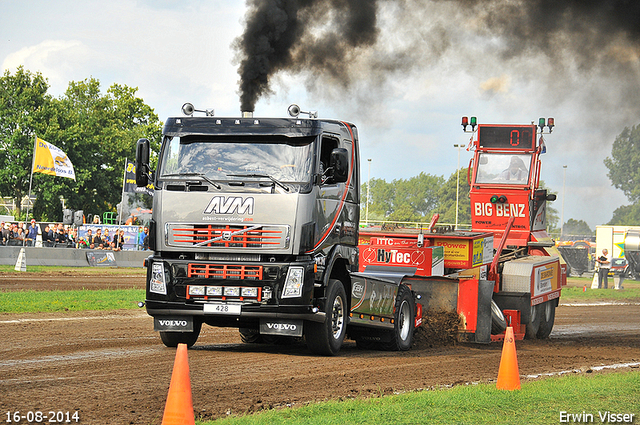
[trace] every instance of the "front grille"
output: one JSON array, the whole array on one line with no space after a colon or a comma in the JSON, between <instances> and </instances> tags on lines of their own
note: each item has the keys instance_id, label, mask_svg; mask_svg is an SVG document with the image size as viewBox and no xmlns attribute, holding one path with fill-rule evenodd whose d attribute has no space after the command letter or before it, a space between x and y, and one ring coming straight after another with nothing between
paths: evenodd
<instances>
[{"instance_id":1,"label":"front grille","mask_svg":"<svg viewBox=\"0 0 640 425\"><path fill-rule=\"evenodd\" d=\"M196 264L190 263L188 266L187 276L191 278L205 278L228 279L238 279L261 280L263 275L263 270L262 266L231 265L209 264Z\"/></svg>"},{"instance_id":2,"label":"front grille","mask_svg":"<svg viewBox=\"0 0 640 425\"><path fill-rule=\"evenodd\" d=\"M188 225L167 223L167 242L168 246L206 248L229 248L274 249L283 249L288 247L289 234L289 226L263 225L232 225L210 224L200 224Z\"/></svg>"}]
</instances>

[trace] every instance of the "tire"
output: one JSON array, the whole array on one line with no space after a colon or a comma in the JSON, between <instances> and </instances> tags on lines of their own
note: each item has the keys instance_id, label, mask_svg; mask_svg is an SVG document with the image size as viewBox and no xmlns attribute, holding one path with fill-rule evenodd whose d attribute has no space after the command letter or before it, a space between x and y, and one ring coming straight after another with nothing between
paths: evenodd
<instances>
[{"instance_id":1,"label":"tire","mask_svg":"<svg viewBox=\"0 0 640 425\"><path fill-rule=\"evenodd\" d=\"M548 301L541 305L540 313L541 319L537 334L538 339L547 339L552 331L554 325L556 305L556 300L551 300L553 301Z\"/></svg>"},{"instance_id":2,"label":"tire","mask_svg":"<svg viewBox=\"0 0 640 425\"><path fill-rule=\"evenodd\" d=\"M338 353L342 345L346 333L347 321L347 301L345 289L341 281L332 279L329 283L327 290L325 305L325 311L326 317L324 323L310 322L306 322L305 327L305 339L308 347L313 353L321 355L334 355Z\"/></svg>"},{"instance_id":3,"label":"tire","mask_svg":"<svg viewBox=\"0 0 640 425\"><path fill-rule=\"evenodd\" d=\"M397 292L394 316L394 328L390 342L383 343L383 348L392 351L406 351L410 349L413 341L415 318L416 311L415 302L409 288L404 285L400 285Z\"/></svg>"},{"instance_id":4,"label":"tire","mask_svg":"<svg viewBox=\"0 0 640 425\"><path fill-rule=\"evenodd\" d=\"M492 320L491 333L493 335L501 334L506 330L507 326L506 320L502 311L492 298L491 303L491 316Z\"/></svg>"},{"instance_id":5,"label":"tire","mask_svg":"<svg viewBox=\"0 0 640 425\"><path fill-rule=\"evenodd\" d=\"M170 347L177 347L178 344L183 343L190 347L194 345L198 338L201 330L202 322L194 319L194 324L193 322L194 330L191 332L175 332L159 331L161 339L165 346Z\"/></svg>"},{"instance_id":6,"label":"tire","mask_svg":"<svg viewBox=\"0 0 640 425\"><path fill-rule=\"evenodd\" d=\"M289 337L274 335L268 335L260 334L257 329L249 328L239 328L240 337L242 342L249 344L253 343L258 344L273 344L282 345L288 343L286 342L292 343L297 338L293 337Z\"/></svg>"},{"instance_id":7,"label":"tire","mask_svg":"<svg viewBox=\"0 0 640 425\"><path fill-rule=\"evenodd\" d=\"M525 339L536 339L538 331L539 330L542 317L542 309L540 305L531 306L531 312L529 322L525 323L526 327L525 332Z\"/></svg>"},{"instance_id":8,"label":"tire","mask_svg":"<svg viewBox=\"0 0 640 425\"><path fill-rule=\"evenodd\" d=\"M242 342L247 344L254 343L258 343L262 342L260 336L258 329L246 328L239 328L240 337Z\"/></svg>"},{"instance_id":9,"label":"tire","mask_svg":"<svg viewBox=\"0 0 640 425\"><path fill-rule=\"evenodd\" d=\"M373 350L378 348L378 342L373 340L361 338L358 338L354 341L356 341L356 345L357 349L362 350Z\"/></svg>"}]
</instances>

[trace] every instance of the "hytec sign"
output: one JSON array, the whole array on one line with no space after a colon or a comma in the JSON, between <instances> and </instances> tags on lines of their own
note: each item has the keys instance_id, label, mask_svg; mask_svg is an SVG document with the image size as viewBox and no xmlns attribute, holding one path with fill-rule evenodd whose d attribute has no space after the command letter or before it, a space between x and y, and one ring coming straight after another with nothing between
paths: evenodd
<instances>
[{"instance_id":1,"label":"hytec sign","mask_svg":"<svg viewBox=\"0 0 640 425\"><path fill-rule=\"evenodd\" d=\"M360 271L364 271L367 266L376 266L409 267L415 269L415 274L422 276L443 275L444 271L444 264L443 260L444 252L443 248L431 246L418 248L415 240L402 239L398 238L377 238L375 237L370 239L370 244L365 246L360 246Z\"/></svg>"}]
</instances>

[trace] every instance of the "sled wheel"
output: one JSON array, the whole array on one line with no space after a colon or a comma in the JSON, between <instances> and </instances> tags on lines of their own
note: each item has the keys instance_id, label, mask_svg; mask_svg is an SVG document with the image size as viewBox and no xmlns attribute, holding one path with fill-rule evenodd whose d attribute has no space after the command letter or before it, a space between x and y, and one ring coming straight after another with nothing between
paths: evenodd
<instances>
[{"instance_id":1,"label":"sled wheel","mask_svg":"<svg viewBox=\"0 0 640 425\"><path fill-rule=\"evenodd\" d=\"M503 313L499 307L494 300L491 300L491 311L492 323L491 334L494 335L501 334L506 330L507 326L506 320Z\"/></svg>"},{"instance_id":2,"label":"sled wheel","mask_svg":"<svg viewBox=\"0 0 640 425\"><path fill-rule=\"evenodd\" d=\"M529 322L526 324L525 337L527 339L536 339L542 318L542 306L538 305L529 307L531 310Z\"/></svg>"},{"instance_id":3,"label":"sled wheel","mask_svg":"<svg viewBox=\"0 0 640 425\"><path fill-rule=\"evenodd\" d=\"M543 339L548 338L553 329L555 317L556 301L552 300L546 302L540 306L540 313L541 319L537 334L537 339Z\"/></svg>"}]
</instances>

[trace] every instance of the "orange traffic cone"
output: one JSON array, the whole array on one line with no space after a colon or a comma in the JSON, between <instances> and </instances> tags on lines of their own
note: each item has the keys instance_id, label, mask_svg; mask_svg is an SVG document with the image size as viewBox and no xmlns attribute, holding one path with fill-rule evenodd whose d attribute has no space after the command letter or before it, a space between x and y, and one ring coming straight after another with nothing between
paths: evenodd
<instances>
[{"instance_id":1,"label":"orange traffic cone","mask_svg":"<svg viewBox=\"0 0 640 425\"><path fill-rule=\"evenodd\" d=\"M497 381L497 389L506 390L512 390L521 389L519 371L518 367L514 336L512 327L507 327L505 334Z\"/></svg>"},{"instance_id":2,"label":"orange traffic cone","mask_svg":"<svg viewBox=\"0 0 640 425\"><path fill-rule=\"evenodd\" d=\"M187 344L178 344L173 371L162 422L162 425L191 425L195 424L194 417L187 352Z\"/></svg>"}]
</instances>

